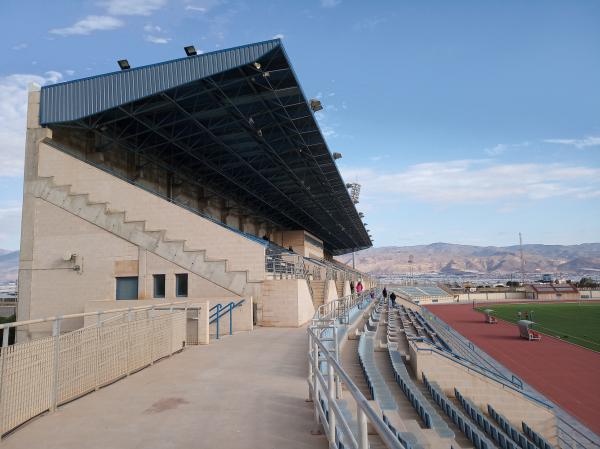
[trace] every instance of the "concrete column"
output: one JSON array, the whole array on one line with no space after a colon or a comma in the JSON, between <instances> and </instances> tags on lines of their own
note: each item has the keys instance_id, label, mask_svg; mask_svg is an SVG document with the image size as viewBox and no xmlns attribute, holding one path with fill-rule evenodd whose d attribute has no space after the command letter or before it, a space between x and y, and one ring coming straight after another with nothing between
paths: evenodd
<instances>
[{"instance_id":1,"label":"concrete column","mask_svg":"<svg viewBox=\"0 0 600 449\"><path fill-rule=\"evenodd\" d=\"M200 308L198 311L198 345L206 345L210 343L209 326L209 316L210 302L206 301L205 303L200 303Z\"/></svg>"},{"instance_id":2,"label":"concrete column","mask_svg":"<svg viewBox=\"0 0 600 449\"><path fill-rule=\"evenodd\" d=\"M138 299L146 299L151 297L151 293L149 295L148 288L151 291L152 287L148 287L147 264L147 253L144 248L138 247Z\"/></svg>"},{"instance_id":3,"label":"concrete column","mask_svg":"<svg viewBox=\"0 0 600 449\"><path fill-rule=\"evenodd\" d=\"M30 311L31 293L31 287L33 279L33 264L36 198L32 195L31 190L38 176L39 142L45 138L52 138L52 131L46 128L41 128L39 122L40 86L31 85L28 100L27 128L25 148L23 199L20 250L19 273L18 277L19 283L19 299L17 309L17 320L26 320L31 319ZM20 328L17 333L17 341L23 341L27 339L27 330Z\"/></svg>"}]
</instances>

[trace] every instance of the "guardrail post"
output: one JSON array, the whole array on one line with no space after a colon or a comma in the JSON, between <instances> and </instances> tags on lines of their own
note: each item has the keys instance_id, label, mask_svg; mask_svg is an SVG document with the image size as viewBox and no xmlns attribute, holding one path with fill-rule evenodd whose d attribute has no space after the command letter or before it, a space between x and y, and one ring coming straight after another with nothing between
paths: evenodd
<instances>
[{"instance_id":1,"label":"guardrail post","mask_svg":"<svg viewBox=\"0 0 600 449\"><path fill-rule=\"evenodd\" d=\"M148 311L150 323L151 332L150 343L150 349L151 355L150 360L150 364L153 365L155 357L155 318L154 320L155 314L155 306L152 306Z\"/></svg>"},{"instance_id":2,"label":"guardrail post","mask_svg":"<svg viewBox=\"0 0 600 449\"><path fill-rule=\"evenodd\" d=\"M130 365L131 365L130 361L131 355L130 356L131 350L131 328L130 330L131 325L130 325L132 317L131 314L131 305L128 309L127 316L127 341L126 360L127 365L126 370L126 375L129 376L130 374Z\"/></svg>"},{"instance_id":3,"label":"guardrail post","mask_svg":"<svg viewBox=\"0 0 600 449\"><path fill-rule=\"evenodd\" d=\"M329 413L328 414L328 438L331 445L332 442L335 447L336 435L336 416L334 410L333 404L335 400L336 391L336 386L334 376L334 369L332 364L328 359L328 382L327 393Z\"/></svg>"},{"instance_id":4,"label":"guardrail post","mask_svg":"<svg viewBox=\"0 0 600 449\"><path fill-rule=\"evenodd\" d=\"M358 442L358 449L369 449L368 435L367 422L367 418L365 412L360 407L357 402L357 410L358 432L359 439Z\"/></svg>"},{"instance_id":5,"label":"guardrail post","mask_svg":"<svg viewBox=\"0 0 600 449\"><path fill-rule=\"evenodd\" d=\"M169 309L169 321L170 325L169 336L169 352L168 356L171 357L173 352L173 333L174 329L173 316L173 305L171 305Z\"/></svg>"},{"instance_id":6,"label":"guardrail post","mask_svg":"<svg viewBox=\"0 0 600 449\"><path fill-rule=\"evenodd\" d=\"M60 343L60 331L61 317L57 317L53 322L53 326L52 335L54 339L53 375L51 394L50 411L53 412L56 410L58 401L59 377L59 373Z\"/></svg>"},{"instance_id":7,"label":"guardrail post","mask_svg":"<svg viewBox=\"0 0 600 449\"><path fill-rule=\"evenodd\" d=\"M317 373L319 369L319 351L318 344L313 340L313 357L312 361L313 365L313 401L315 404L314 410L315 424L315 428L318 433L319 429L320 421L319 411L318 409L320 405L319 403L318 386L318 378Z\"/></svg>"},{"instance_id":8,"label":"guardrail post","mask_svg":"<svg viewBox=\"0 0 600 449\"><path fill-rule=\"evenodd\" d=\"M219 333L219 324L220 316L221 304L217 304L216 309L217 307L216 316L216 339L218 339L220 338Z\"/></svg>"},{"instance_id":9,"label":"guardrail post","mask_svg":"<svg viewBox=\"0 0 600 449\"><path fill-rule=\"evenodd\" d=\"M2 345L2 350L0 353L0 438L4 431L4 405L3 403L4 399L2 393L2 388L4 377L4 367L6 355L6 349L8 345L10 331L10 327L3 328L3 333L1 345ZM17 329L15 326L15 337ZM0 444L1 446L1 439Z\"/></svg>"},{"instance_id":10,"label":"guardrail post","mask_svg":"<svg viewBox=\"0 0 600 449\"><path fill-rule=\"evenodd\" d=\"M101 317L102 312L97 310L97 316L96 339L96 343L95 354L96 362L95 385L95 391L99 390L100 380L100 361L101 331L102 324Z\"/></svg>"},{"instance_id":11,"label":"guardrail post","mask_svg":"<svg viewBox=\"0 0 600 449\"><path fill-rule=\"evenodd\" d=\"M313 381L313 368L312 357L314 356L313 351L313 344L312 340L313 338L309 329L308 336L308 353L309 357L308 376L307 380L308 386L308 397L307 402L313 402L312 389L315 385L311 385ZM311 328L314 324L314 319L311 324Z\"/></svg>"}]
</instances>

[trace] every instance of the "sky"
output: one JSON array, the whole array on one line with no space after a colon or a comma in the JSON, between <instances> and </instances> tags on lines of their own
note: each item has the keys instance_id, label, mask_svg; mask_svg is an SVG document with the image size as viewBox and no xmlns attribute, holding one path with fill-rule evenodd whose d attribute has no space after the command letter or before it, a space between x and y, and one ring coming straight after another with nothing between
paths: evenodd
<instances>
[{"instance_id":1,"label":"sky","mask_svg":"<svg viewBox=\"0 0 600 449\"><path fill-rule=\"evenodd\" d=\"M320 99L325 109L316 115L331 150L344 154L338 165L346 181L362 184L359 207L378 246L426 244L439 241L479 245L510 245L518 243L518 233L522 231L524 243L571 244L600 241L600 1L400 1L306 0L300 1L172 0L1 1L0 55L0 248L18 249L19 240L27 87L29 83L50 84L118 70L116 60L127 58L133 67L184 56L183 47L191 44L204 52L280 37L307 97Z\"/></svg>"}]
</instances>

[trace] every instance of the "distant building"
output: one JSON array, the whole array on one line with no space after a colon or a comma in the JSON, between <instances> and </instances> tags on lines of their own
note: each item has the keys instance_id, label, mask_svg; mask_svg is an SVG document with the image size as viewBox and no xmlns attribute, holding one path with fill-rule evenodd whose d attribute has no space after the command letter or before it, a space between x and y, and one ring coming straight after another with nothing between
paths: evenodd
<instances>
[{"instance_id":1,"label":"distant building","mask_svg":"<svg viewBox=\"0 0 600 449\"><path fill-rule=\"evenodd\" d=\"M580 299L580 293L577 288L569 284L532 284L525 287L526 293L528 299L547 300L576 300Z\"/></svg>"},{"instance_id":2,"label":"distant building","mask_svg":"<svg viewBox=\"0 0 600 449\"><path fill-rule=\"evenodd\" d=\"M542 282L545 283L551 283L552 281L552 275L550 274L543 274L542 278Z\"/></svg>"}]
</instances>

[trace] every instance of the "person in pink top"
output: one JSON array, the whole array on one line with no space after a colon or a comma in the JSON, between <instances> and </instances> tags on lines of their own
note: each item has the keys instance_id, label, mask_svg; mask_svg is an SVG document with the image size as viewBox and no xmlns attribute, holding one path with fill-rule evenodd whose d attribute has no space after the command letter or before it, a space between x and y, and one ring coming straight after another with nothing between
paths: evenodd
<instances>
[{"instance_id":1,"label":"person in pink top","mask_svg":"<svg viewBox=\"0 0 600 449\"><path fill-rule=\"evenodd\" d=\"M360 279L356 285L356 292L360 294L363 290L364 289L361 280L360 282Z\"/></svg>"}]
</instances>

